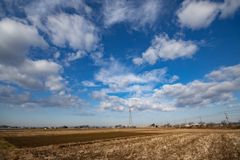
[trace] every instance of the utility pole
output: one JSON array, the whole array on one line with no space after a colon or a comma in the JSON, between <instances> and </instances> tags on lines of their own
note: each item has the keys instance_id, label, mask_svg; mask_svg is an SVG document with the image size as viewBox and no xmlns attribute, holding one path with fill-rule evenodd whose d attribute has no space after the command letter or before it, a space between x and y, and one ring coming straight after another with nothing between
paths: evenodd
<instances>
[{"instance_id":1,"label":"utility pole","mask_svg":"<svg viewBox=\"0 0 240 160\"><path fill-rule=\"evenodd\" d=\"M200 122L202 122L201 117L202 116L199 116L200 120Z\"/></svg>"},{"instance_id":2,"label":"utility pole","mask_svg":"<svg viewBox=\"0 0 240 160\"><path fill-rule=\"evenodd\" d=\"M226 113L225 114L225 110L224 113L228 122L228 124L230 124L229 120Z\"/></svg>"},{"instance_id":3,"label":"utility pole","mask_svg":"<svg viewBox=\"0 0 240 160\"><path fill-rule=\"evenodd\" d=\"M130 127L133 126L132 118L131 113L131 108L129 106L129 125Z\"/></svg>"}]
</instances>

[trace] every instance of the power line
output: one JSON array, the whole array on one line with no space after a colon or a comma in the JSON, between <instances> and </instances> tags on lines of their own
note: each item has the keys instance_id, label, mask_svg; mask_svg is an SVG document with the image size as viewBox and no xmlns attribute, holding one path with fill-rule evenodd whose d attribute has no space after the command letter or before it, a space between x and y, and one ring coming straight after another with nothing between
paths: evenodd
<instances>
[{"instance_id":1,"label":"power line","mask_svg":"<svg viewBox=\"0 0 240 160\"><path fill-rule=\"evenodd\" d=\"M181 119L171 121L169 122L174 122L175 125L175 121L185 121L186 124L186 120L197 120L199 117L201 122L202 122L202 119L200 118L210 118L219 116L223 116L225 115L229 123L229 120L226 114L232 114L230 115L234 114L238 114L240 113L240 109L236 109L238 110L233 110L223 111L215 113L207 114L208 115L196 116L187 118ZM163 121L160 123L166 123L166 122L168 123L169 121Z\"/></svg>"}]
</instances>

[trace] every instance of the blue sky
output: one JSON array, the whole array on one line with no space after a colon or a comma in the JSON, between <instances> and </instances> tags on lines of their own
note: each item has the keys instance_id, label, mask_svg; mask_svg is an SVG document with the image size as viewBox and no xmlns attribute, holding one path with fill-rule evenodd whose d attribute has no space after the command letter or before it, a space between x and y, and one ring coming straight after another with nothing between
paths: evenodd
<instances>
[{"instance_id":1,"label":"blue sky","mask_svg":"<svg viewBox=\"0 0 240 160\"><path fill-rule=\"evenodd\" d=\"M240 0L218 0L214 1L204 0L176 0L171 2L162 0L144 1L70 1L56 0L48 1L2 0L0 6L0 123L6 125L30 126L93 125L112 126L117 124L128 125L128 107L132 110L133 125L163 124L167 122L183 124L185 117L188 121L200 122L199 116L209 115L202 119L205 122L219 122L226 119L222 111L230 113L229 117L230 121L239 121L240 93ZM219 116L210 116L220 112Z\"/></svg>"}]
</instances>

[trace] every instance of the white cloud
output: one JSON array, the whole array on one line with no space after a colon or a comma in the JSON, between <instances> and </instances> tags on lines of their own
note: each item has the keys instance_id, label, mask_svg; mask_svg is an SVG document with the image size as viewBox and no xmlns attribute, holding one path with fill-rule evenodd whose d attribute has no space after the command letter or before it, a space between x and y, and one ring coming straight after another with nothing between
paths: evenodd
<instances>
[{"instance_id":1,"label":"white cloud","mask_svg":"<svg viewBox=\"0 0 240 160\"><path fill-rule=\"evenodd\" d=\"M49 97L42 98L38 99L35 103L35 106L44 107L55 107L64 108L75 107L79 108L80 107L89 105L89 103L81 99L77 96L69 94L65 94L64 90L63 92L62 90L59 94L53 94Z\"/></svg>"},{"instance_id":2,"label":"white cloud","mask_svg":"<svg viewBox=\"0 0 240 160\"><path fill-rule=\"evenodd\" d=\"M123 99L116 96L108 96L108 99L102 100L100 103L99 110L102 111L109 110L118 112L122 112L127 111L127 108L125 106L127 105L127 101Z\"/></svg>"},{"instance_id":3,"label":"white cloud","mask_svg":"<svg viewBox=\"0 0 240 160\"><path fill-rule=\"evenodd\" d=\"M26 74L19 72L18 68L5 66L0 64L0 81L6 82L10 82L18 85L19 86L23 87L27 89L42 91L45 91L46 89L43 84L43 82L39 79L35 77L30 74Z\"/></svg>"},{"instance_id":4,"label":"white cloud","mask_svg":"<svg viewBox=\"0 0 240 160\"><path fill-rule=\"evenodd\" d=\"M142 53L142 58L135 58L133 61L136 64L144 63L142 59L143 58L145 61L152 65L156 63L156 61L160 58L164 60L169 60L169 59L173 60L179 58L191 58L193 54L195 54L198 49L197 45L192 41L184 41L181 39L169 39L168 35L166 34L160 34L159 36L155 36L155 37L152 41L152 45L143 53Z\"/></svg>"},{"instance_id":5,"label":"white cloud","mask_svg":"<svg viewBox=\"0 0 240 160\"><path fill-rule=\"evenodd\" d=\"M231 104L233 105L228 105L228 108L237 107L239 107L240 105L240 104Z\"/></svg>"},{"instance_id":6,"label":"white cloud","mask_svg":"<svg viewBox=\"0 0 240 160\"><path fill-rule=\"evenodd\" d=\"M62 91L58 94L53 94L49 97L46 97L37 99L33 99L34 96L31 93L27 92L23 92L20 94L16 94L17 89L13 87L0 85L0 102L2 102L0 105L2 106L6 106L5 104L10 107L15 107L19 108L19 107L23 108L42 107L57 107L64 108L75 107L79 108L80 107L89 105L89 103L81 99L77 96L76 96L69 94L65 94L65 91Z\"/></svg>"},{"instance_id":7,"label":"white cloud","mask_svg":"<svg viewBox=\"0 0 240 160\"><path fill-rule=\"evenodd\" d=\"M147 110L152 111L156 110L154 111L173 111L177 109L174 107L167 107L161 104L162 103L157 103L152 100L153 99L149 98L151 99L147 98L140 97L142 98L129 98L128 102L128 106L134 111L142 111Z\"/></svg>"},{"instance_id":8,"label":"white cloud","mask_svg":"<svg viewBox=\"0 0 240 160\"><path fill-rule=\"evenodd\" d=\"M207 27L214 21L219 11L217 2L215 3L208 1L200 1L192 0L194 1L189 0L185 0L181 5L181 8L176 12L179 19L178 20L179 24L180 22L181 27L186 27L194 29L206 28Z\"/></svg>"},{"instance_id":9,"label":"white cloud","mask_svg":"<svg viewBox=\"0 0 240 160\"><path fill-rule=\"evenodd\" d=\"M169 78L169 83L172 83L179 79L179 77L175 75L170 79Z\"/></svg>"},{"instance_id":10,"label":"white cloud","mask_svg":"<svg viewBox=\"0 0 240 160\"><path fill-rule=\"evenodd\" d=\"M12 20L8 18L5 18L0 21L0 33L1 37L0 50L0 63L3 64L7 64L16 65L20 63L21 63L24 58L24 54L28 52L28 50L31 46L35 47L39 47L43 49L45 49L49 46L41 36L40 37L36 28L23 23Z\"/></svg>"},{"instance_id":11,"label":"white cloud","mask_svg":"<svg viewBox=\"0 0 240 160\"><path fill-rule=\"evenodd\" d=\"M60 72L62 71L62 67L56 63L46 60L35 60L35 61L28 59L25 55L28 51L30 47L39 47L46 50L49 46L43 38L43 37L39 36L37 29L33 26L29 26L25 21L15 21L7 18L0 20L0 33L2 38L0 45L0 79L1 81L14 83L27 89L42 91L46 90L46 86L44 86L44 81L47 81L49 78L49 76L54 77L58 77Z\"/></svg>"},{"instance_id":12,"label":"white cloud","mask_svg":"<svg viewBox=\"0 0 240 160\"><path fill-rule=\"evenodd\" d=\"M90 54L91 59L95 60L96 61L102 58L103 57L103 53L99 52L94 52Z\"/></svg>"},{"instance_id":13,"label":"white cloud","mask_svg":"<svg viewBox=\"0 0 240 160\"><path fill-rule=\"evenodd\" d=\"M115 93L126 92L130 93L128 92L135 92L141 90L145 92L148 92L153 91L154 85L150 84L142 85L131 85L125 88L121 88L116 85L113 86L115 87L111 86L114 84L111 84L109 85L110 89L108 87L107 89L103 88L102 91L108 93Z\"/></svg>"},{"instance_id":14,"label":"white cloud","mask_svg":"<svg viewBox=\"0 0 240 160\"><path fill-rule=\"evenodd\" d=\"M65 9L66 8L71 8L75 9L76 12L84 14L90 14L92 11L92 9L83 2L85 1L80 0L76 1L74 0L70 0L66 2L65 0L50 0L52 1L46 0L43 0L39 1L32 1L25 6L24 5L24 9L27 15L30 16L40 15L43 16L51 14L56 12L56 9L60 10L60 11Z\"/></svg>"},{"instance_id":15,"label":"white cloud","mask_svg":"<svg viewBox=\"0 0 240 160\"><path fill-rule=\"evenodd\" d=\"M99 106L98 107L100 111L104 111L109 110L117 112L127 112L129 107L130 107L133 112L143 111L147 110L154 111L152 110L159 111L173 111L177 109L174 107L167 106L169 107L167 107L159 103L161 102L157 101L159 102L154 101L151 97L149 98L143 97L139 97L144 94L140 93L140 92L135 93L139 95L140 96L138 97L130 98L128 99L120 98L117 96L108 96L106 93L102 92L95 91L90 95L92 98L93 99L98 100L102 99Z\"/></svg>"},{"instance_id":16,"label":"white cloud","mask_svg":"<svg viewBox=\"0 0 240 160\"><path fill-rule=\"evenodd\" d=\"M79 88L78 92L85 92L89 90L86 88L82 89L84 90L80 90Z\"/></svg>"},{"instance_id":17,"label":"white cloud","mask_svg":"<svg viewBox=\"0 0 240 160\"><path fill-rule=\"evenodd\" d=\"M76 53L68 53L68 56L67 61L73 61L77 59L82 58L88 55L87 54L85 51L79 51Z\"/></svg>"},{"instance_id":18,"label":"white cloud","mask_svg":"<svg viewBox=\"0 0 240 160\"><path fill-rule=\"evenodd\" d=\"M109 87L116 91L124 90L126 91L131 88L131 89L135 89L133 87L138 90L142 87L144 88L143 84L148 84L149 87L151 85L148 83L162 83L166 81L165 76L166 72L166 68L156 69L155 69L151 71L147 71L142 74L138 74L138 75L131 73L131 72L130 68L127 68L115 61L114 62L109 65L109 66L101 68L99 72L95 75L95 80L101 82L105 85L109 85ZM140 86L136 84L141 84L141 86Z\"/></svg>"},{"instance_id":19,"label":"white cloud","mask_svg":"<svg viewBox=\"0 0 240 160\"><path fill-rule=\"evenodd\" d=\"M6 86L0 84L0 101L1 103L17 105L21 105L26 103L30 101L32 101L33 95L31 93L27 92L23 92L20 94L18 94L14 93L18 90L14 87L12 87L8 85Z\"/></svg>"},{"instance_id":20,"label":"white cloud","mask_svg":"<svg viewBox=\"0 0 240 160\"><path fill-rule=\"evenodd\" d=\"M178 21L179 23L182 28L185 27L195 30L208 27L215 20L219 13L221 13L219 18L225 18L233 16L240 6L240 4L239 0L226 0L222 3L214 2L212 2L208 0L187 0L183 1L179 10L177 10L176 15L177 13Z\"/></svg>"},{"instance_id":21,"label":"white cloud","mask_svg":"<svg viewBox=\"0 0 240 160\"><path fill-rule=\"evenodd\" d=\"M77 59L83 58L88 55L87 54L85 51L79 51L75 53L68 53L67 57L62 61L64 61L66 66L69 66L70 65L69 62L74 61Z\"/></svg>"},{"instance_id":22,"label":"white cloud","mask_svg":"<svg viewBox=\"0 0 240 160\"><path fill-rule=\"evenodd\" d=\"M115 24L123 22L129 22L131 26L132 29L138 30L139 28L143 28L147 26L152 27L152 26L158 17L159 13L161 10L161 1L154 1L156 0L143 2L142 1L138 1L137 5L132 1L128 1L122 0L120 1L106 1L103 7L104 23L106 27L109 27Z\"/></svg>"},{"instance_id":23,"label":"white cloud","mask_svg":"<svg viewBox=\"0 0 240 160\"><path fill-rule=\"evenodd\" d=\"M89 51L87 52L93 51L97 48L97 44L99 40L96 27L89 21L87 20L83 17L79 15L73 14L75 15L64 14L62 13L58 15L52 15L47 17L46 27L49 31L49 35L51 39L52 43L60 47L65 47L68 45L75 50L76 50Z\"/></svg>"},{"instance_id":24,"label":"white cloud","mask_svg":"<svg viewBox=\"0 0 240 160\"><path fill-rule=\"evenodd\" d=\"M194 81L185 85L181 84L181 83L170 85L163 85L160 90L156 89L154 95L152 95L156 98L164 97L169 98L174 98L173 103L174 101L174 106L179 107L201 107L210 104L210 103L221 102L221 104L227 104L231 101L234 100L232 94L240 90L240 78L238 78L232 81L230 81L220 82L222 83L214 82L204 83L197 80Z\"/></svg>"},{"instance_id":25,"label":"white cloud","mask_svg":"<svg viewBox=\"0 0 240 160\"><path fill-rule=\"evenodd\" d=\"M145 61L143 58L138 58L140 57L136 58L132 58L134 59L132 60L134 64L139 65L143 64Z\"/></svg>"},{"instance_id":26,"label":"white cloud","mask_svg":"<svg viewBox=\"0 0 240 160\"><path fill-rule=\"evenodd\" d=\"M45 84L51 91L55 91L56 89L56 91L64 89L67 89L64 84L63 81L65 80L60 76L55 76L51 75L49 76L48 76L45 82Z\"/></svg>"},{"instance_id":27,"label":"white cloud","mask_svg":"<svg viewBox=\"0 0 240 160\"><path fill-rule=\"evenodd\" d=\"M136 91L136 93L131 97L141 97L143 94L141 90L140 90Z\"/></svg>"},{"instance_id":28,"label":"white cloud","mask_svg":"<svg viewBox=\"0 0 240 160\"><path fill-rule=\"evenodd\" d=\"M81 82L84 86L89 87L96 87L100 85L96 85L94 82L88 81L83 81Z\"/></svg>"},{"instance_id":29,"label":"white cloud","mask_svg":"<svg viewBox=\"0 0 240 160\"><path fill-rule=\"evenodd\" d=\"M107 65L107 62L102 59L103 55L103 53L101 52L92 52L90 55L90 57L94 62L95 65L100 66Z\"/></svg>"},{"instance_id":30,"label":"white cloud","mask_svg":"<svg viewBox=\"0 0 240 160\"><path fill-rule=\"evenodd\" d=\"M108 97L106 93L97 91L93 91L92 94L89 94L90 97L94 100L106 99Z\"/></svg>"},{"instance_id":31,"label":"white cloud","mask_svg":"<svg viewBox=\"0 0 240 160\"><path fill-rule=\"evenodd\" d=\"M220 18L224 19L225 18L231 17L239 10L240 6L240 1L238 0L224 0L224 3L221 4L220 7L219 7L221 11Z\"/></svg>"},{"instance_id":32,"label":"white cloud","mask_svg":"<svg viewBox=\"0 0 240 160\"><path fill-rule=\"evenodd\" d=\"M58 51L54 54L54 58L57 59L60 57L60 52Z\"/></svg>"},{"instance_id":33,"label":"white cloud","mask_svg":"<svg viewBox=\"0 0 240 160\"><path fill-rule=\"evenodd\" d=\"M204 76L212 80L216 81L227 80L231 80L237 77L240 77L240 64L238 64L238 65L226 67L222 67L218 70L215 70L210 73Z\"/></svg>"},{"instance_id":34,"label":"white cloud","mask_svg":"<svg viewBox=\"0 0 240 160\"><path fill-rule=\"evenodd\" d=\"M34 61L26 59L23 64L19 69L20 70L24 72L25 73L29 73L27 74L34 73L40 75L47 75L45 74L57 75L62 68L60 65L54 62L49 61L45 60L40 60Z\"/></svg>"}]
</instances>

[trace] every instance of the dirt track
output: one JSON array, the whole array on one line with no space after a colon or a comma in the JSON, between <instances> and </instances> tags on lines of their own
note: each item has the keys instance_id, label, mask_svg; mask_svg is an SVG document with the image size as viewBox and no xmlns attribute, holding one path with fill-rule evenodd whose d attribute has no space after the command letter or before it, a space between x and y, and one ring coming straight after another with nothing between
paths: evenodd
<instances>
[{"instance_id":1,"label":"dirt track","mask_svg":"<svg viewBox=\"0 0 240 160\"><path fill-rule=\"evenodd\" d=\"M14 158L25 159L210 159L240 159L240 132L236 130L232 131L219 130L148 130L150 132L158 132L162 134L156 135L124 138L120 138L109 140L104 140L81 143L73 143L32 148L17 149L13 148L5 149L0 151L0 156L3 159L10 159ZM147 130L134 130L140 132L147 131Z\"/></svg>"}]
</instances>

